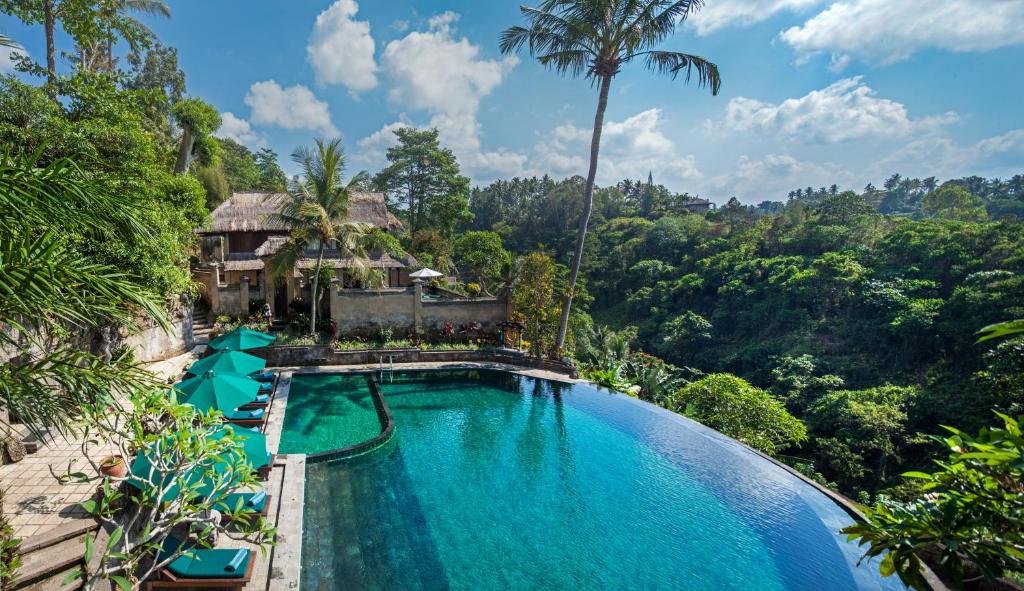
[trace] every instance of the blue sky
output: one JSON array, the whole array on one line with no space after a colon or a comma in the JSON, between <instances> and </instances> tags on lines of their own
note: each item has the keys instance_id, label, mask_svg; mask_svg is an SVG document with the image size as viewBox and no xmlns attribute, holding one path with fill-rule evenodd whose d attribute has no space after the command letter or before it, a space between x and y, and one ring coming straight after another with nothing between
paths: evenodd
<instances>
[{"instance_id":1,"label":"blue sky","mask_svg":"<svg viewBox=\"0 0 1024 591\"><path fill-rule=\"evenodd\" d=\"M624 177L644 178L650 170L657 182L722 202L734 195L748 203L784 198L792 188L833 184L857 189L893 174L947 178L968 174L1003 177L1024 172L1024 80L1019 66L1024 60L1024 0L709 0L704 10L682 26L665 47L703 55L720 65L724 84L720 95L630 66L613 81L598 181L606 185ZM149 23L164 43L178 47L190 93L213 103L225 117L221 133L254 147L273 147L288 171L287 153L317 136L341 134L353 169L377 171L399 125L436 126L474 182L543 173L558 177L584 173L597 93L583 80L564 79L540 67L527 55L501 57L497 47L501 29L522 22L516 1L387 0L201 2L171 0L172 19ZM0 31L15 38L38 60L43 54L42 31L0 16ZM8 69L5 55L0 55L0 69Z\"/></svg>"}]
</instances>

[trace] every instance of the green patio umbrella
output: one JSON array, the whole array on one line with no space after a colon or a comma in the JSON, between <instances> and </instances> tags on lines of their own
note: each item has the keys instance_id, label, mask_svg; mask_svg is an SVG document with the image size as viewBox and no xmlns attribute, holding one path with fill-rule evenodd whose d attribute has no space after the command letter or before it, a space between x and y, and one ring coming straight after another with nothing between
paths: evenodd
<instances>
[{"instance_id":1,"label":"green patio umbrella","mask_svg":"<svg viewBox=\"0 0 1024 591\"><path fill-rule=\"evenodd\" d=\"M223 374L235 374L243 376L262 370L266 365L266 360L240 351L227 350L229 351L221 351L197 361L188 368L187 372L196 376L200 376L211 370Z\"/></svg>"},{"instance_id":2,"label":"green patio umbrella","mask_svg":"<svg viewBox=\"0 0 1024 591\"><path fill-rule=\"evenodd\" d=\"M181 402L193 406L200 412L207 412L213 408L222 412L231 412L241 406L255 401L260 388L259 382L250 378L228 373L221 373L211 370L200 376L187 379L174 385L175 390L185 395Z\"/></svg>"},{"instance_id":3,"label":"green patio umbrella","mask_svg":"<svg viewBox=\"0 0 1024 591\"><path fill-rule=\"evenodd\" d=\"M263 433L256 430L227 423L219 430L211 435L210 439L220 439L230 434L238 440L246 457L246 461L253 469L257 470L270 464L271 455L267 450L267 442L266 437Z\"/></svg>"},{"instance_id":4,"label":"green patio umbrella","mask_svg":"<svg viewBox=\"0 0 1024 591\"><path fill-rule=\"evenodd\" d=\"M169 485L161 501L168 501L179 495L181 483L188 487L200 484L196 491L200 496L210 495L216 482L210 480L202 481L209 476L207 469L201 466L195 466L188 470L178 483L175 472L163 472L153 465L153 457L160 446L165 448L164 453L170 453L175 443L174 438L168 437L162 441L155 442L147 449L137 454L131 465L131 472L135 478L128 480L136 489L143 490L154 485L160 487ZM270 457L266 450L265 439L262 434L229 425L226 425L210 434L209 439L221 439L230 433L239 439L247 464L255 470L269 464ZM210 457L208 466L212 466L214 478L226 474L229 465L234 463L230 458L220 459ZM230 490L235 488L231 474L224 490Z\"/></svg>"},{"instance_id":5,"label":"green patio umbrella","mask_svg":"<svg viewBox=\"0 0 1024 591\"><path fill-rule=\"evenodd\" d=\"M230 332L220 336L210 341L209 346L214 349L219 350L232 350L239 351L264 347L269 345L275 341L276 337L264 332L256 331L245 327L241 327Z\"/></svg>"}]
</instances>

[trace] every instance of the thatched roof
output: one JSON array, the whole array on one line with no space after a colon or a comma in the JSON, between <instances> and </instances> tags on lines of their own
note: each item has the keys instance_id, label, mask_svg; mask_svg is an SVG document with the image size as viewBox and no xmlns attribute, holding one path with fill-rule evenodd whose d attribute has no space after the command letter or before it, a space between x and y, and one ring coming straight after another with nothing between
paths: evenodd
<instances>
[{"instance_id":1,"label":"thatched roof","mask_svg":"<svg viewBox=\"0 0 1024 591\"><path fill-rule=\"evenodd\" d=\"M280 193L235 193L213 211L211 223L198 232L208 234L230 232L289 231L288 227L271 218L279 211L287 195ZM367 223L374 226L394 230L401 229L401 222L387 209L384 193L353 193L351 196L348 221Z\"/></svg>"}]
</instances>

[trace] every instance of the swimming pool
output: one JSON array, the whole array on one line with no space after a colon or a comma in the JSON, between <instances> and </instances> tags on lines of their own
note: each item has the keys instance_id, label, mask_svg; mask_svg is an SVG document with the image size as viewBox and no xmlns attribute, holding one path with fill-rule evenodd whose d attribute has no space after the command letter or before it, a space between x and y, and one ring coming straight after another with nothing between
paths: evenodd
<instances>
[{"instance_id":1,"label":"swimming pool","mask_svg":"<svg viewBox=\"0 0 1024 591\"><path fill-rule=\"evenodd\" d=\"M856 566L859 550L837 533L851 518L819 490L724 436L660 408L584 385L571 385L495 371L397 373L379 385L395 419L395 435L387 445L353 459L307 466L301 586L305 589L688 589L829 590L902 589L897 579L879 579L875 563ZM310 374L293 381L288 407L315 398L322 409L351 404L352 393L337 376ZM320 430L346 430L342 420L289 422L287 414L281 452L300 452L306 440L313 448L335 437Z\"/></svg>"}]
</instances>

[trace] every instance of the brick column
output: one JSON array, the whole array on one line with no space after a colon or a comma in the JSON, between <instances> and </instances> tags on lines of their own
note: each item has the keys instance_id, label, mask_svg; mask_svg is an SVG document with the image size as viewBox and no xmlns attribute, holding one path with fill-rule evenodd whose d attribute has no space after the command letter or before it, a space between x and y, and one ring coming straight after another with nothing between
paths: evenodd
<instances>
[{"instance_id":1,"label":"brick column","mask_svg":"<svg viewBox=\"0 0 1024 591\"><path fill-rule=\"evenodd\" d=\"M239 301L241 316L247 318L249 314L250 303L249 296L250 276L245 275L240 278L239 289Z\"/></svg>"}]
</instances>

